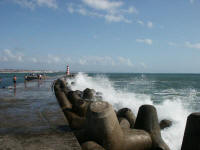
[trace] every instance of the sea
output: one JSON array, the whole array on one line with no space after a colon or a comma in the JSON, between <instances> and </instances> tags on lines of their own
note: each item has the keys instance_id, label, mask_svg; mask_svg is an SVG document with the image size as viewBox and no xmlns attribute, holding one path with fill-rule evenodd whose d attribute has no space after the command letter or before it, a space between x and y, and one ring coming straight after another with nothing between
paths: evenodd
<instances>
[{"instance_id":1,"label":"sea","mask_svg":"<svg viewBox=\"0 0 200 150\"><path fill-rule=\"evenodd\" d=\"M172 126L161 131L162 136L164 140L169 146L171 150L180 150L182 142L187 118L189 114L200 111L200 74L158 74L136 73L85 73L81 72L77 73L76 77L72 79L68 79L67 83L76 82L70 86L74 90L83 90L86 88L91 88L103 93L103 100L107 101L113 105L116 110L126 107L130 108L134 113L136 115L137 115L139 107L144 104L148 104L156 106L159 122L163 119L168 119L173 122ZM10 73L11 74L0 74L1 79L0 88L0 98L8 96L17 97L23 98L23 97L27 98L35 96L41 97L40 90L34 90L34 95L30 90L28 94L24 92L20 94L17 94L21 92L13 93L13 87L12 78L14 74ZM54 80L64 75L64 73L50 73L46 75L50 78L48 78L48 84L43 83L43 87L51 87ZM19 91L25 89L24 76L26 74L22 74L15 74L17 77L17 90ZM45 101L41 101L41 105L48 105L49 95L53 96L53 91L49 90L45 96L45 93L42 97ZM29 83L38 88L40 83ZM50 110L53 107L49 107ZM40 103L36 105L40 105Z\"/></svg>"}]
</instances>

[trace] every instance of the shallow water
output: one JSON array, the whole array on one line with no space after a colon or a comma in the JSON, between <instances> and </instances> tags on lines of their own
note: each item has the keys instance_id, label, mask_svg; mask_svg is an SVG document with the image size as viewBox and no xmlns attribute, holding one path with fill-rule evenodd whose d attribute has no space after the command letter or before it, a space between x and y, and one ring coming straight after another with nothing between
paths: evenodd
<instances>
[{"instance_id":1,"label":"shallow water","mask_svg":"<svg viewBox=\"0 0 200 150\"><path fill-rule=\"evenodd\" d=\"M30 132L30 133L35 131L39 132L50 129L52 124L59 125L64 125L63 115L61 111L51 87L54 80L60 76L55 76L53 77L49 77L44 80L37 80L26 82L17 83L16 87L9 85L8 87L0 89L0 134L5 133L26 132Z\"/></svg>"}]
</instances>

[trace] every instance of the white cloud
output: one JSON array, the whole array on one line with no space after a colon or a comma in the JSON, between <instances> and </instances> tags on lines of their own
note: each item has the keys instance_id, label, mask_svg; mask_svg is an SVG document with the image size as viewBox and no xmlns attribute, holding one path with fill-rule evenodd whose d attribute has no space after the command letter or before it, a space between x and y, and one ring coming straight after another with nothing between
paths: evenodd
<instances>
[{"instance_id":1,"label":"white cloud","mask_svg":"<svg viewBox=\"0 0 200 150\"><path fill-rule=\"evenodd\" d=\"M57 1L58 0L14 0L12 1L18 4L23 7L27 7L28 8L33 9L38 6L39 7L45 6L50 8L54 8L54 9L58 8Z\"/></svg>"},{"instance_id":2,"label":"white cloud","mask_svg":"<svg viewBox=\"0 0 200 150\"><path fill-rule=\"evenodd\" d=\"M54 70L62 69L66 67L66 64L69 64L71 66L78 66L78 68L89 68L93 68L95 72L97 69L101 68L108 68L116 70L120 70L119 68L123 69L127 68L135 67L130 58L122 57L115 57L105 56L89 56L75 57L57 56L50 54L43 56L36 56L24 55L8 49L6 49L0 51L0 62L8 68L12 68L14 64L17 68L17 66L34 69L45 69L49 68Z\"/></svg>"},{"instance_id":3,"label":"white cloud","mask_svg":"<svg viewBox=\"0 0 200 150\"><path fill-rule=\"evenodd\" d=\"M87 15L88 13L86 9L82 8L78 9L78 12L82 15Z\"/></svg>"},{"instance_id":4,"label":"white cloud","mask_svg":"<svg viewBox=\"0 0 200 150\"><path fill-rule=\"evenodd\" d=\"M118 66L122 66L133 67L134 65L130 59L128 58L121 57L115 58L113 58L109 56L86 56L79 58L79 60L74 60L74 62L78 62L80 65L89 66L112 66L110 67Z\"/></svg>"},{"instance_id":5,"label":"white cloud","mask_svg":"<svg viewBox=\"0 0 200 150\"><path fill-rule=\"evenodd\" d=\"M138 20L137 23L141 25L144 25L144 22L140 20Z\"/></svg>"},{"instance_id":6,"label":"white cloud","mask_svg":"<svg viewBox=\"0 0 200 150\"><path fill-rule=\"evenodd\" d=\"M122 6L123 4L122 2L118 1L117 2L113 1L112 2L108 0L82 0L84 3L90 7L94 8L95 9L102 10L106 10L111 11L109 10L114 10Z\"/></svg>"},{"instance_id":7,"label":"white cloud","mask_svg":"<svg viewBox=\"0 0 200 150\"><path fill-rule=\"evenodd\" d=\"M50 8L58 8L56 0L36 0L37 5L40 6L46 6Z\"/></svg>"},{"instance_id":8,"label":"white cloud","mask_svg":"<svg viewBox=\"0 0 200 150\"><path fill-rule=\"evenodd\" d=\"M105 17L106 21L111 22L121 22L122 21L126 23L131 23L131 20L126 19L123 15L119 15L107 14L109 15L105 15Z\"/></svg>"},{"instance_id":9,"label":"white cloud","mask_svg":"<svg viewBox=\"0 0 200 150\"><path fill-rule=\"evenodd\" d=\"M83 56L85 57L81 57L78 61L79 64L82 65L98 65L105 66L109 65L114 66L115 64L114 59L108 56ZM74 60L75 62L78 60Z\"/></svg>"},{"instance_id":10,"label":"white cloud","mask_svg":"<svg viewBox=\"0 0 200 150\"><path fill-rule=\"evenodd\" d=\"M61 57L51 54L46 55L48 56L33 56L35 57L29 56L31 57L27 56L25 58L27 59L23 60L28 63L43 64L53 65L62 64L69 62L70 62L70 59L62 57L64 58L61 58Z\"/></svg>"},{"instance_id":11,"label":"white cloud","mask_svg":"<svg viewBox=\"0 0 200 150\"><path fill-rule=\"evenodd\" d=\"M138 12L138 11L135 7L131 6L130 6L128 10L124 10L124 12L131 13L129 14L133 13L137 14Z\"/></svg>"},{"instance_id":12,"label":"white cloud","mask_svg":"<svg viewBox=\"0 0 200 150\"><path fill-rule=\"evenodd\" d=\"M33 63L37 63L39 61L35 58L31 58L31 60Z\"/></svg>"},{"instance_id":13,"label":"white cloud","mask_svg":"<svg viewBox=\"0 0 200 150\"><path fill-rule=\"evenodd\" d=\"M49 54L47 56L47 63L51 64L52 63L59 63L61 59L57 56Z\"/></svg>"},{"instance_id":14,"label":"white cloud","mask_svg":"<svg viewBox=\"0 0 200 150\"><path fill-rule=\"evenodd\" d=\"M87 60L83 58L84 59L80 58L79 60L79 64L82 65L87 65Z\"/></svg>"},{"instance_id":15,"label":"white cloud","mask_svg":"<svg viewBox=\"0 0 200 150\"><path fill-rule=\"evenodd\" d=\"M143 68L147 68L147 65L143 62L140 63L140 64Z\"/></svg>"},{"instance_id":16,"label":"white cloud","mask_svg":"<svg viewBox=\"0 0 200 150\"><path fill-rule=\"evenodd\" d=\"M150 21L147 22L147 27L150 28L154 27L153 26L153 23Z\"/></svg>"},{"instance_id":17,"label":"white cloud","mask_svg":"<svg viewBox=\"0 0 200 150\"><path fill-rule=\"evenodd\" d=\"M138 20L137 23L148 28L153 28L154 25L152 21L145 22L141 20Z\"/></svg>"},{"instance_id":18,"label":"white cloud","mask_svg":"<svg viewBox=\"0 0 200 150\"><path fill-rule=\"evenodd\" d=\"M70 13L74 13L75 11L73 7L73 4L69 4L67 7L68 12Z\"/></svg>"},{"instance_id":19,"label":"white cloud","mask_svg":"<svg viewBox=\"0 0 200 150\"><path fill-rule=\"evenodd\" d=\"M118 61L120 65L126 65L130 67L134 66L132 62L129 58L119 57L118 58L119 61Z\"/></svg>"},{"instance_id":20,"label":"white cloud","mask_svg":"<svg viewBox=\"0 0 200 150\"><path fill-rule=\"evenodd\" d=\"M147 38L148 39L136 39L136 42L141 43L147 44L148 45L152 45L153 41L152 40Z\"/></svg>"},{"instance_id":21,"label":"white cloud","mask_svg":"<svg viewBox=\"0 0 200 150\"><path fill-rule=\"evenodd\" d=\"M200 43L196 43L192 44L192 43L187 41L186 43L185 41L185 46L189 48L200 49Z\"/></svg>"},{"instance_id":22,"label":"white cloud","mask_svg":"<svg viewBox=\"0 0 200 150\"><path fill-rule=\"evenodd\" d=\"M28 0L13 0L13 1L23 7L28 7L26 8L34 9L35 5L36 4L32 1Z\"/></svg>"},{"instance_id":23,"label":"white cloud","mask_svg":"<svg viewBox=\"0 0 200 150\"><path fill-rule=\"evenodd\" d=\"M177 46L177 44L173 42L168 42L168 45L171 46Z\"/></svg>"},{"instance_id":24,"label":"white cloud","mask_svg":"<svg viewBox=\"0 0 200 150\"><path fill-rule=\"evenodd\" d=\"M23 61L23 57L24 55L20 53L14 53L10 50L9 49L5 49L5 51L4 49L0 57L1 61L7 61L22 62Z\"/></svg>"},{"instance_id":25,"label":"white cloud","mask_svg":"<svg viewBox=\"0 0 200 150\"><path fill-rule=\"evenodd\" d=\"M67 7L68 12L72 14L75 13L77 13L84 16L93 16L101 18L105 17L102 15L102 14L87 10L87 9L82 6L81 5L77 6L71 3L72 4L68 4Z\"/></svg>"},{"instance_id":26,"label":"white cloud","mask_svg":"<svg viewBox=\"0 0 200 150\"><path fill-rule=\"evenodd\" d=\"M89 16L101 18L105 19L108 22L121 22L130 23L132 22L129 18L128 20L129 15L138 13L137 9L133 6L127 7L129 8L124 8L122 7L124 3L121 1L100 0L99 0L82 0L83 4L83 5L72 3L67 5L67 9L69 13L77 13L84 16Z\"/></svg>"}]
</instances>

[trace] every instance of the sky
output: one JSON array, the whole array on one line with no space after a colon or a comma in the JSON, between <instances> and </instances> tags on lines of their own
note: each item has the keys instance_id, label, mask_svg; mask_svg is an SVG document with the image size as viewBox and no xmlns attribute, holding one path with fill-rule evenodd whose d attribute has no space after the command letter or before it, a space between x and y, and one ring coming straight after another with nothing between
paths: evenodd
<instances>
[{"instance_id":1,"label":"sky","mask_svg":"<svg viewBox=\"0 0 200 150\"><path fill-rule=\"evenodd\" d=\"M200 73L200 0L0 0L0 69L25 69L44 70L65 71L68 64L72 72L82 71L83 72L115 72L146 73Z\"/></svg>"}]
</instances>

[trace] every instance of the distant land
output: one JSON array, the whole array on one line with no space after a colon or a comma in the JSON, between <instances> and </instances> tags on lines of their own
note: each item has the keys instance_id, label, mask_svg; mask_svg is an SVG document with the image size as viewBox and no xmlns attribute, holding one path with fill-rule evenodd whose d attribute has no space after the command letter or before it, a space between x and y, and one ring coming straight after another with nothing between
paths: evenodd
<instances>
[{"instance_id":1,"label":"distant land","mask_svg":"<svg viewBox=\"0 0 200 150\"><path fill-rule=\"evenodd\" d=\"M30 70L16 69L0 69L0 73L52 73L56 71L44 70Z\"/></svg>"}]
</instances>

